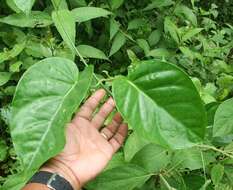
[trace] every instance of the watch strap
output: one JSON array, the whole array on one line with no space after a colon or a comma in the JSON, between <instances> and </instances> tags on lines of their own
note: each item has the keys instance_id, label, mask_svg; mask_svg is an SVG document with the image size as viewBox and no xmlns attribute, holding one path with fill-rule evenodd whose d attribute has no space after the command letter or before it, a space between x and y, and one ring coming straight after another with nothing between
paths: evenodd
<instances>
[{"instance_id":1,"label":"watch strap","mask_svg":"<svg viewBox=\"0 0 233 190\"><path fill-rule=\"evenodd\" d=\"M58 174L57 173L53 173L45 171L40 171L33 175L33 176L29 181L28 183L38 183L46 185L49 188L53 190L73 190L73 189L70 183L64 178Z\"/></svg>"}]
</instances>

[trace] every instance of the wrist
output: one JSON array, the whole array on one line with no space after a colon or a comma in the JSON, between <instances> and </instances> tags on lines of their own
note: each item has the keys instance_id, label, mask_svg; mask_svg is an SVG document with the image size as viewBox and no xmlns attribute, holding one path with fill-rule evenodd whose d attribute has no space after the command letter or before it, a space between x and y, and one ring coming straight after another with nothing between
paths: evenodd
<instances>
[{"instance_id":1,"label":"wrist","mask_svg":"<svg viewBox=\"0 0 233 190\"><path fill-rule=\"evenodd\" d=\"M41 167L40 171L45 171L53 173L57 173L58 174L64 178L70 183L74 190L79 190L81 189L81 185L79 181L79 180L73 173L71 169L62 162L54 159L49 160L44 166Z\"/></svg>"}]
</instances>

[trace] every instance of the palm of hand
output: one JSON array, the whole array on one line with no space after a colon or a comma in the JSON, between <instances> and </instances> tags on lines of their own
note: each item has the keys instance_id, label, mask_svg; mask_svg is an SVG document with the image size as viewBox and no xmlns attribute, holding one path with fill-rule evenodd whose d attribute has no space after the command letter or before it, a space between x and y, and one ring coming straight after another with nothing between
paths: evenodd
<instances>
[{"instance_id":1,"label":"palm of hand","mask_svg":"<svg viewBox=\"0 0 233 190\"><path fill-rule=\"evenodd\" d=\"M127 135L127 125L122 123L122 119L119 113L114 116L111 124L101 130L101 134L99 131L105 120L110 113L114 110L115 106L113 100L109 99L101 108L97 114L92 118L92 114L105 94L104 90L98 90L94 95L90 97L82 107L75 117L72 122L68 125L66 133L66 144L64 149L62 153L55 157L55 159L59 160L69 167L80 181L83 184L97 176L106 166L111 159L114 153L119 149Z\"/></svg>"}]
</instances>

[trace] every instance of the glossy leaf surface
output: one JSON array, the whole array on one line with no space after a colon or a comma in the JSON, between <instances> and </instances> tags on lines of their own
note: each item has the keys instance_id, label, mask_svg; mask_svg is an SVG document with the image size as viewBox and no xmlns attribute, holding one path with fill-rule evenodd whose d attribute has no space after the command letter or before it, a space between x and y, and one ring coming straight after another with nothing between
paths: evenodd
<instances>
[{"instance_id":1,"label":"glossy leaf surface","mask_svg":"<svg viewBox=\"0 0 233 190\"><path fill-rule=\"evenodd\" d=\"M124 77L120 77L114 80L113 85L113 93L117 107L129 125L136 129L136 132L150 140L163 146L174 148L178 148L187 147L200 140L204 137L206 122L206 114L198 92L192 82L187 75L175 66L171 64L164 62L153 60L151 61L145 61L140 64L129 74L128 78Z\"/></svg>"},{"instance_id":2,"label":"glossy leaf surface","mask_svg":"<svg viewBox=\"0 0 233 190\"><path fill-rule=\"evenodd\" d=\"M13 102L13 106L11 128L11 133L16 152L23 163L25 169L33 171L35 170L48 159L61 151L64 145L64 127L71 117L85 96L92 80L93 67L89 67L83 72L80 75L76 66L73 62L66 59L53 57L45 59L39 62L27 70L20 81L17 87Z\"/></svg>"}]
</instances>

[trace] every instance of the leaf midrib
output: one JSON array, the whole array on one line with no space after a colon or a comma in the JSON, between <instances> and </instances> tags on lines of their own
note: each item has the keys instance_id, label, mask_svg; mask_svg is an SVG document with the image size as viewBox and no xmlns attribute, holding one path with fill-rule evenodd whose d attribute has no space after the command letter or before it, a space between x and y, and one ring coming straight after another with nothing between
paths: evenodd
<instances>
[{"instance_id":1,"label":"leaf midrib","mask_svg":"<svg viewBox=\"0 0 233 190\"><path fill-rule=\"evenodd\" d=\"M34 161L35 157L38 153L41 148L41 146L49 132L52 127L52 125L56 116L62 107L63 104L66 99L66 98L72 91L77 85L79 81L79 76L78 78L72 87L70 88L62 99L60 104L57 110L53 115L45 132L42 137L37 149L36 150L33 154L32 158L27 167L26 170L31 168L31 166Z\"/></svg>"}]
</instances>

